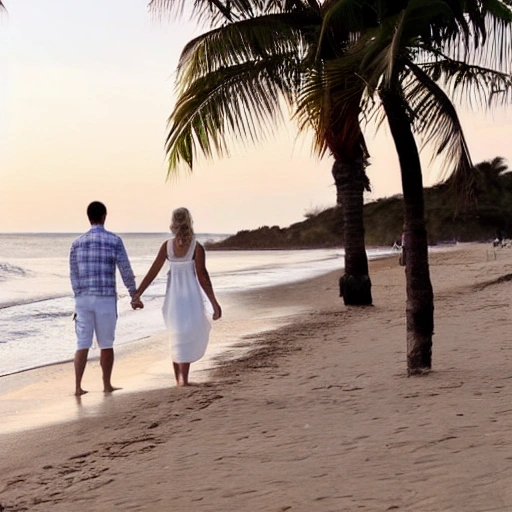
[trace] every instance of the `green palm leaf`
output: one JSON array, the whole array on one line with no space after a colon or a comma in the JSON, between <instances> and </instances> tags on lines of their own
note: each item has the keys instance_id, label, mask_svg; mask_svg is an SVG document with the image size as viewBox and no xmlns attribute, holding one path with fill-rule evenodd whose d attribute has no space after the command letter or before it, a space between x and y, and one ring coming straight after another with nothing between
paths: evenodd
<instances>
[{"instance_id":1,"label":"green palm leaf","mask_svg":"<svg viewBox=\"0 0 512 512\"><path fill-rule=\"evenodd\" d=\"M220 156L228 154L231 140L243 143L249 141L254 142L268 136L272 133L271 127L283 119L283 98L292 100L295 76L287 77L286 70L294 68L290 63L287 67L282 55L272 60L252 61L218 70L196 80L181 95L169 119L170 129L166 144L170 173L176 170L182 161L191 169L199 152L209 158L214 154ZM295 56L292 52L288 57L292 62Z\"/></svg>"},{"instance_id":2,"label":"green palm leaf","mask_svg":"<svg viewBox=\"0 0 512 512\"><path fill-rule=\"evenodd\" d=\"M477 65L473 65L447 58L443 58L434 62L422 64L421 68L434 80L444 83L452 96L466 102L470 107L491 107L497 104L507 105L512 102L512 75Z\"/></svg>"},{"instance_id":3,"label":"green palm leaf","mask_svg":"<svg viewBox=\"0 0 512 512\"><path fill-rule=\"evenodd\" d=\"M430 144L434 147L436 156L444 155L443 161L446 169L450 169L458 182L463 182L465 178L471 171L473 166L461 124L452 101L436 82L418 66L410 61L408 68L411 72L404 88L404 96L410 107L409 111L415 130L423 139L424 145Z\"/></svg>"},{"instance_id":4,"label":"green palm leaf","mask_svg":"<svg viewBox=\"0 0 512 512\"><path fill-rule=\"evenodd\" d=\"M303 27L314 21L306 15L293 16L288 14L262 16L255 19L241 21L219 29L215 29L202 35L191 41L185 46L179 61L177 81L180 85L180 90L184 89L197 78L220 69L242 62L271 59L280 54L288 55L292 52L296 52L297 58L295 64L305 57L307 50L306 42L301 31L297 27Z\"/></svg>"}]
</instances>

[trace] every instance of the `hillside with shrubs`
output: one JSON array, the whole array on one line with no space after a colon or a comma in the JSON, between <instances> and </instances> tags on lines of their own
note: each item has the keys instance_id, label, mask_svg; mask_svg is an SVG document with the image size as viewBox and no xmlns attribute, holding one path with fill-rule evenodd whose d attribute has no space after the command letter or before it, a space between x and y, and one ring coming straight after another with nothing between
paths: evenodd
<instances>
[{"instance_id":1,"label":"hillside with shrubs","mask_svg":"<svg viewBox=\"0 0 512 512\"><path fill-rule=\"evenodd\" d=\"M445 243L464 242L480 242L492 240L497 236L512 238L512 175L503 158L499 157L493 160L483 162L475 166L470 185L470 192L461 200L461 195L454 190L454 184L449 180L443 183L424 190L425 210L429 244L434 245ZM342 214L339 206L316 212L307 213L304 221L295 223L287 227L265 226L252 230L242 230L220 242L207 244L207 249L303 249L337 247L342 247L344 243ZM401 194L367 203L364 207L365 238L367 246L391 246L394 240L401 235L403 220L403 203Z\"/></svg>"}]
</instances>

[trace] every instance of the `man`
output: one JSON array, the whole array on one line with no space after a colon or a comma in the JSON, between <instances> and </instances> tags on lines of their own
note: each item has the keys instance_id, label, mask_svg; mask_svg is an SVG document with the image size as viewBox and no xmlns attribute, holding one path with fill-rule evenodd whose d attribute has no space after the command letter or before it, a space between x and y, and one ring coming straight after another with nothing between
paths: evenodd
<instances>
[{"instance_id":1,"label":"man","mask_svg":"<svg viewBox=\"0 0 512 512\"><path fill-rule=\"evenodd\" d=\"M101 350L100 363L102 370L104 392L109 393L119 388L112 387L111 378L114 360L113 342L114 342L117 317L116 269L118 267L123 281L131 296L135 294L136 289L135 278L124 245L120 237L104 229L107 212L105 205L96 201L88 205L87 214L92 228L73 242L70 253L70 276L75 299L77 347L74 360L75 374L75 395L80 396L86 393L81 384L94 334ZM140 301L132 301L133 309L144 307Z\"/></svg>"}]
</instances>

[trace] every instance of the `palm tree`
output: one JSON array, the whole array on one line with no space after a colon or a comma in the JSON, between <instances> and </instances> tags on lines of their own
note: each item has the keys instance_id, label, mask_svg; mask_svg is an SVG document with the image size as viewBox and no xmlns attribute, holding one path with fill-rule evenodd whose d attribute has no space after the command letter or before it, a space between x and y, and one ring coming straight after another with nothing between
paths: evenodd
<instances>
[{"instance_id":1,"label":"palm tree","mask_svg":"<svg viewBox=\"0 0 512 512\"><path fill-rule=\"evenodd\" d=\"M512 172L508 167L503 157L495 157L494 159L481 162L475 165L474 184L475 201L468 206L462 213L462 215L470 218L476 216L485 220L488 225L494 225L495 233L491 233L501 240L506 232L509 237L510 223L508 218L504 217L503 212L509 210L512 191Z\"/></svg>"},{"instance_id":2,"label":"palm tree","mask_svg":"<svg viewBox=\"0 0 512 512\"><path fill-rule=\"evenodd\" d=\"M511 14L506 2L480 0L399 0L391 1L375 0L373 4L378 20L377 26L359 34L345 57L333 63L330 75L332 81L337 81L339 90L346 88L346 79L354 74L354 63L358 63L356 73L360 80L354 83L351 94L360 94L360 89L365 88L370 115L380 107L387 119L399 158L404 200L404 230L407 255L406 275L407 299L406 313L407 333L407 362L409 375L430 371L431 365L432 339L434 325L433 310L433 292L429 273L427 235L425 227L421 165L413 130L428 142L433 142L438 154L443 154L454 168L451 183L466 190L472 166L462 128L450 98L439 84L441 81L452 95L470 90L477 96L494 98L499 93L511 93L510 73L502 71L503 65L508 64L510 55L497 38L488 37L492 26L510 41ZM331 0L329 16L334 16L343 6L343 0ZM472 63L472 58L494 64L493 68Z\"/></svg>"},{"instance_id":3,"label":"palm tree","mask_svg":"<svg viewBox=\"0 0 512 512\"><path fill-rule=\"evenodd\" d=\"M337 190L337 203L341 206L345 230L345 275L340 278L340 292L346 305L367 305L372 303L371 288L364 239L363 210L363 194L369 183L365 170L369 158L359 122L361 98L356 95L342 106L335 101L336 92L323 79L325 67L329 61L341 57L349 45L352 31L361 29L365 20L358 0L345 1L354 11L350 24L338 22L325 23L323 3L318 0L240 0L236 1L204 0L195 3L191 13L210 24L209 31L188 43L183 52L179 63L177 79L179 90L178 100L169 120L170 127L166 145L170 173L175 172L182 162L192 170L198 152L209 157L228 153L230 141L259 141L268 133L269 127L285 117L284 108L296 111L301 90L314 85L317 95L313 113L298 120L301 131L313 127L315 134L315 149L320 156L330 151L335 160L332 170ZM154 0L149 4L153 10L180 13L185 5L184 1ZM321 30L324 36L319 46Z\"/></svg>"},{"instance_id":4,"label":"palm tree","mask_svg":"<svg viewBox=\"0 0 512 512\"><path fill-rule=\"evenodd\" d=\"M496 197L499 197L499 193L503 188L504 184L503 179L504 175L508 175L511 171L505 161L504 157L495 157L494 159L481 162L475 166L476 175L475 180L477 184L478 191L481 195L487 193Z\"/></svg>"}]
</instances>

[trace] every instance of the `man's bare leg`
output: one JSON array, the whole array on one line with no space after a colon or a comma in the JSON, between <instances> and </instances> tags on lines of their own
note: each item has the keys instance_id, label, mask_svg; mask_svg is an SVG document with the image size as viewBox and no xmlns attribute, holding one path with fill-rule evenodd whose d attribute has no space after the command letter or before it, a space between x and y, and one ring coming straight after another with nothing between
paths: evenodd
<instances>
[{"instance_id":1,"label":"man's bare leg","mask_svg":"<svg viewBox=\"0 0 512 512\"><path fill-rule=\"evenodd\" d=\"M188 378L190 366L190 363L179 363L179 367L180 381L179 385L183 386L187 386L189 385Z\"/></svg>"},{"instance_id":2,"label":"man's bare leg","mask_svg":"<svg viewBox=\"0 0 512 512\"><path fill-rule=\"evenodd\" d=\"M88 349L80 349L76 351L74 359L75 377L75 396L80 396L88 392L82 389L81 384L87 361L88 355Z\"/></svg>"},{"instance_id":3,"label":"man's bare leg","mask_svg":"<svg viewBox=\"0 0 512 512\"><path fill-rule=\"evenodd\" d=\"M111 383L111 378L114 361L114 352L113 347L109 349L101 349L100 358L100 364L102 369L103 377L104 392L109 393L122 388L113 387Z\"/></svg>"}]
</instances>

